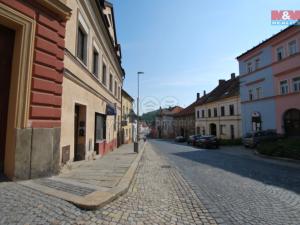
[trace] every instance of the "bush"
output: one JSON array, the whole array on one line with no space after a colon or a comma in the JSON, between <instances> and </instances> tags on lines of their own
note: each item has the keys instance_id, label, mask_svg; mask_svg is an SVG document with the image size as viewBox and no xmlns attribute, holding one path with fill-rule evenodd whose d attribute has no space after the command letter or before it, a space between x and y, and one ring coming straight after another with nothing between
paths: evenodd
<instances>
[{"instance_id":1,"label":"bush","mask_svg":"<svg viewBox=\"0 0 300 225\"><path fill-rule=\"evenodd\" d=\"M220 145L225 145L225 146L229 145L227 146L232 145L242 145L242 139L235 139L231 140L231 139L228 140L224 139L220 139L219 141Z\"/></svg>"},{"instance_id":2,"label":"bush","mask_svg":"<svg viewBox=\"0 0 300 225\"><path fill-rule=\"evenodd\" d=\"M287 158L296 159L300 160L300 138L290 138L288 139L282 139L272 142L265 142L258 145L257 150L258 152L262 154L271 156Z\"/></svg>"}]
</instances>

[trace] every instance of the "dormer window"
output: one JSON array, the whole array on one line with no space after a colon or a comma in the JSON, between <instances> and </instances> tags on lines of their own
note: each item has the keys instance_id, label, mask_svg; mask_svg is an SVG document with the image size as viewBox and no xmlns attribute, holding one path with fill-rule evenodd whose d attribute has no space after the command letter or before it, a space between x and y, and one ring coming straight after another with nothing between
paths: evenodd
<instances>
[{"instance_id":1,"label":"dormer window","mask_svg":"<svg viewBox=\"0 0 300 225\"><path fill-rule=\"evenodd\" d=\"M284 51L283 47L279 47L278 49L277 47L277 60L279 61L283 59L284 55Z\"/></svg>"}]
</instances>

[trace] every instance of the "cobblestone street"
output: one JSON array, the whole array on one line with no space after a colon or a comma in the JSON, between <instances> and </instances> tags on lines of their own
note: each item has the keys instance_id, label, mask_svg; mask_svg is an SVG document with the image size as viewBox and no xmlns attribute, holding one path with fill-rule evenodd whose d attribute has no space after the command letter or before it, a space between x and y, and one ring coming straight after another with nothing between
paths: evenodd
<instances>
[{"instance_id":1,"label":"cobblestone street","mask_svg":"<svg viewBox=\"0 0 300 225\"><path fill-rule=\"evenodd\" d=\"M162 141L151 141L151 145L158 153L167 158L171 165L177 168L188 181L204 205L210 213L219 223L231 225L258 225L300 225L300 165L298 164L266 159L254 155L250 150L246 150L241 147L223 147L218 150L207 150L170 142Z\"/></svg>"},{"instance_id":2,"label":"cobblestone street","mask_svg":"<svg viewBox=\"0 0 300 225\"><path fill-rule=\"evenodd\" d=\"M15 183L0 183L0 224L218 224L210 215L191 188L174 168L170 167L168 163L160 158L152 149L151 147L147 147L139 166L137 173L127 194L102 208L94 211L84 211L77 208L71 204L59 199L45 195Z\"/></svg>"}]
</instances>

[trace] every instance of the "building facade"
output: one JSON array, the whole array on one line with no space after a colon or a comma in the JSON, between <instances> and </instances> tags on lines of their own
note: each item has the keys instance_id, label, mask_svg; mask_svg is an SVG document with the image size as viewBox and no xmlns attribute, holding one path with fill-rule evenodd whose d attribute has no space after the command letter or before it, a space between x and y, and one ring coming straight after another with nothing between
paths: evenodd
<instances>
[{"instance_id":1,"label":"building facade","mask_svg":"<svg viewBox=\"0 0 300 225\"><path fill-rule=\"evenodd\" d=\"M61 163L63 164L69 161L87 160L93 158L97 155L101 156L117 147L117 139L121 130L121 92L123 80L125 75L121 65L121 55L120 46L117 41L115 29L113 5L105 1L90 0L86 1L67 1L68 7L72 9L73 13L66 26L66 36L65 40L66 46L64 63L65 67L63 82L62 111L61 148Z\"/></svg>"},{"instance_id":2,"label":"building facade","mask_svg":"<svg viewBox=\"0 0 300 225\"><path fill-rule=\"evenodd\" d=\"M299 57L299 26L291 26L275 35L236 58L239 60L240 77L241 83L240 87L243 121L243 134L255 131L271 129L283 134L299 134L300 103L299 98Z\"/></svg>"},{"instance_id":3,"label":"building facade","mask_svg":"<svg viewBox=\"0 0 300 225\"><path fill-rule=\"evenodd\" d=\"M187 107L180 112L175 114L174 117L174 124L175 136L182 136L187 138L188 137L195 134L195 107L197 103L197 102L200 98L199 92L197 95L197 100Z\"/></svg>"},{"instance_id":4,"label":"building facade","mask_svg":"<svg viewBox=\"0 0 300 225\"><path fill-rule=\"evenodd\" d=\"M9 179L26 179L49 175L58 171L59 167L59 151L61 120L61 111L64 49L65 25L72 12L62 0L55 0L51 1L41 0L22 1L18 0L0 0L0 8L1 72L0 122L1 126L0 143L0 173L4 173Z\"/></svg>"},{"instance_id":5,"label":"building facade","mask_svg":"<svg viewBox=\"0 0 300 225\"><path fill-rule=\"evenodd\" d=\"M122 137L121 143L124 144L132 143L133 139L134 130L133 121L134 112L133 111L133 104L134 100L126 91L122 89L122 134L121 139Z\"/></svg>"},{"instance_id":6,"label":"building facade","mask_svg":"<svg viewBox=\"0 0 300 225\"><path fill-rule=\"evenodd\" d=\"M197 134L206 135L213 135L220 139L236 139L241 138L242 132L241 111L239 91L239 78L232 74L230 80L219 80L219 84L214 90L207 94L204 94L196 104L195 111L195 116L196 120L195 125L195 129Z\"/></svg>"},{"instance_id":7,"label":"building facade","mask_svg":"<svg viewBox=\"0 0 300 225\"><path fill-rule=\"evenodd\" d=\"M175 114L178 113L183 110L182 108L178 106L173 106L175 107L164 108L166 109L160 109L158 113L155 118L155 125L157 138L174 138L175 136L174 117Z\"/></svg>"}]
</instances>

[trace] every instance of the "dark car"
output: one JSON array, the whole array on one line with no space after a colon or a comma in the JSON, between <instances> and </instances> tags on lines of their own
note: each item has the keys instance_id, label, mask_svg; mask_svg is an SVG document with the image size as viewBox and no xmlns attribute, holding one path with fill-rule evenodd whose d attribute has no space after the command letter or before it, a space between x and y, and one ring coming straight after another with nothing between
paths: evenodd
<instances>
[{"instance_id":1,"label":"dark car","mask_svg":"<svg viewBox=\"0 0 300 225\"><path fill-rule=\"evenodd\" d=\"M187 140L187 144L190 144L195 145L197 137L198 138L202 136L200 135L193 135L189 136Z\"/></svg>"},{"instance_id":2,"label":"dark car","mask_svg":"<svg viewBox=\"0 0 300 225\"><path fill-rule=\"evenodd\" d=\"M266 130L264 131L259 131L251 133L246 134L243 139L243 145L246 147L248 147L252 148L256 147L259 143L269 141L274 141L280 138L280 135L277 134L275 130Z\"/></svg>"},{"instance_id":3,"label":"dark car","mask_svg":"<svg viewBox=\"0 0 300 225\"><path fill-rule=\"evenodd\" d=\"M185 142L186 139L182 136L178 136L175 138L175 142Z\"/></svg>"},{"instance_id":4,"label":"dark car","mask_svg":"<svg viewBox=\"0 0 300 225\"><path fill-rule=\"evenodd\" d=\"M195 145L203 148L219 148L219 142L217 138L215 138L217 137L212 135L208 135L206 136L202 136L197 138L195 142Z\"/></svg>"}]
</instances>

